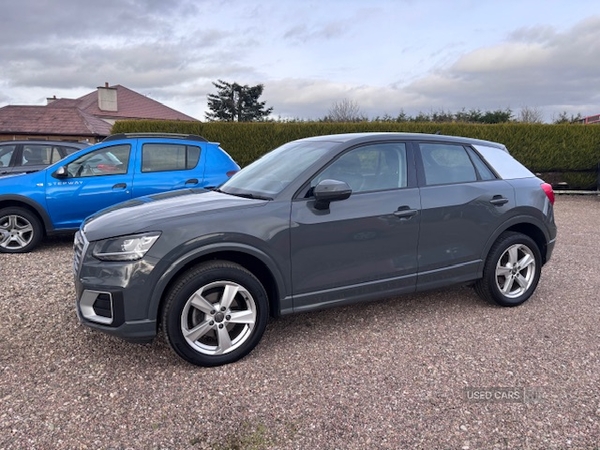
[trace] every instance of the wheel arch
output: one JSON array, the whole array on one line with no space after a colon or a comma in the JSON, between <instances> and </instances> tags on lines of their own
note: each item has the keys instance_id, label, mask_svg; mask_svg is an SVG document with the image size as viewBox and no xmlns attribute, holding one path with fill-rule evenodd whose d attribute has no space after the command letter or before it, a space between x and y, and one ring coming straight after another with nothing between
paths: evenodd
<instances>
[{"instance_id":1,"label":"wheel arch","mask_svg":"<svg viewBox=\"0 0 600 450\"><path fill-rule=\"evenodd\" d=\"M11 207L18 207L26 209L38 217L43 225L44 231L44 235L48 235L53 229L52 221L44 208L36 202L26 197L15 195L5 195L0 197L0 209Z\"/></svg>"},{"instance_id":2,"label":"wheel arch","mask_svg":"<svg viewBox=\"0 0 600 450\"><path fill-rule=\"evenodd\" d=\"M528 236L534 240L537 245L539 250L542 257L542 264L545 264L547 260L546 254L547 238L542 229L535 225L531 223L520 223L511 226L503 231L512 231L521 233Z\"/></svg>"},{"instance_id":3,"label":"wheel arch","mask_svg":"<svg viewBox=\"0 0 600 450\"><path fill-rule=\"evenodd\" d=\"M167 293L182 275L193 267L208 261L220 260L232 262L240 265L254 275L261 283L266 291L269 303L269 314L274 317L280 315L280 299L284 297L284 278L271 258L262 251L241 244L237 245L230 244L225 246L214 245L209 248L199 249L184 256L173 262L163 274L156 284L150 304L149 317L156 315L157 327L160 326Z\"/></svg>"},{"instance_id":4,"label":"wheel arch","mask_svg":"<svg viewBox=\"0 0 600 450\"><path fill-rule=\"evenodd\" d=\"M517 216L506 222L494 232L494 233L488 240L482 253L481 263L478 272L478 276L481 277L483 273L484 264L493 245L497 240L501 234L507 231L512 231L521 233L530 237L537 245L542 257L542 265L546 263L547 259L547 246L550 238L548 233L544 231L545 228L542 222L533 217L527 216Z\"/></svg>"}]
</instances>

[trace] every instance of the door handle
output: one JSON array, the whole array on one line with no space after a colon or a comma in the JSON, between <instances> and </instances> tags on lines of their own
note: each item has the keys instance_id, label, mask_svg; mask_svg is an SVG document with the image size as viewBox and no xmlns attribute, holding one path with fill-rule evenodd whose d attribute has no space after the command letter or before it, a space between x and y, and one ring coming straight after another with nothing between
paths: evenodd
<instances>
[{"instance_id":1,"label":"door handle","mask_svg":"<svg viewBox=\"0 0 600 450\"><path fill-rule=\"evenodd\" d=\"M118 183L112 186L113 189L126 189L127 186L126 183Z\"/></svg>"},{"instance_id":2,"label":"door handle","mask_svg":"<svg viewBox=\"0 0 600 450\"><path fill-rule=\"evenodd\" d=\"M198 184L198 179L190 179L185 182L186 186L188 184Z\"/></svg>"},{"instance_id":3,"label":"door handle","mask_svg":"<svg viewBox=\"0 0 600 450\"><path fill-rule=\"evenodd\" d=\"M489 202L495 206L501 206L509 202L510 201L506 198L500 195L495 195Z\"/></svg>"},{"instance_id":4,"label":"door handle","mask_svg":"<svg viewBox=\"0 0 600 450\"><path fill-rule=\"evenodd\" d=\"M411 209L407 206L402 206L397 209L393 214L397 217L401 219L409 219L418 213L418 211L414 209Z\"/></svg>"}]
</instances>

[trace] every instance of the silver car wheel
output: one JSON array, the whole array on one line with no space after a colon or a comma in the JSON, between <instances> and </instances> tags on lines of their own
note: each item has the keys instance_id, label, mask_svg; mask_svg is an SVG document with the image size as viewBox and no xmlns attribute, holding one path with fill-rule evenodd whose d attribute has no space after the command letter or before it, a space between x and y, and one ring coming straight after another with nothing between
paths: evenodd
<instances>
[{"instance_id":1,"label":"silver car wheel","mask_svg":"<svg viewBox=\"0 0 600 450\"><path fill-rule=\"evenodd\" d=\"M207 355L222 355L233 351L243 345L251 336L257 320L257 308L254 298L244 286L230 281L217 281L208 284L197 290L186 302L182 312L180 325L183 336L189 345L198 352Z\"/></svg>"},{"instance_id":2,"label":"silver car wheel","mask_svg":"<svg viewBox=\"0 0 600 450\"><path fill-rule=\"evenodd\" d=\"M505 250L497 263L495 273L496 284L501 293L508 298L516 298L524 294L529 288L535 280L536 266L536 260L532 250L527 246L523 244L514 244Z\"/></svg>"},{"instance_id":3,"label":"silver car wheel","mask_svg":"<svg viewBox=\"0 0 600 450\"><path fill-rule=\"evenodd\" d=\"M31 222L24 217L16 214L12 214L0 218L0 247L11 250L17 250L26 247L32 240L34 236L34 228Z\"/></svg>"}]
</instances>

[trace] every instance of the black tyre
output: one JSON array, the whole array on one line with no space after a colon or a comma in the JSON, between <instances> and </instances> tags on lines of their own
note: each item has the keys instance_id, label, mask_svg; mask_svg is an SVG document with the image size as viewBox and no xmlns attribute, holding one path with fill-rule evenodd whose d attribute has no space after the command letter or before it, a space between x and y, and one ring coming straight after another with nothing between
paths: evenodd
<instances>
[{"instance_id":1,"label":"black tyre","mask_svg":"<svg viewBox=\"0 0 600 450\"><path fill-rule=\"evenodd\" d=\"M535 290L540 278L542 262L540 251L536 243L529 236L516 232L506 232L501 234L490 250L485 263L483 277L475 283L475 291L484 299L502 306L517 306L528 300Z\"/></svg>"},{"instance_id":2,"label":"black tyre","mask_svg":"<svg viewBox=\"0 0 600 450\"><path fill-rule=\"evenodd\" d=\"M262 285L254 275L239 265L226 261L210 261L191 269L180 277L168 293L162 319L162 326L167 340L176 353L190 363L201 366L216 366L234 362L247 355L260 341L267 324L269 312L267 295Z\"/></svg>"},{"instance_id":3,"label":"black tyre","mask_svg":"<svg viewBox=\"0 0 600 450\"><path fill-rule=\"evenodd\" d=\"M34 249L41 241L43 237L43 228L41 222L35 214L26 209L18 207L9 207L0 210L0 252L5 253L25 253Z\"/></svg>"}]
</instances>

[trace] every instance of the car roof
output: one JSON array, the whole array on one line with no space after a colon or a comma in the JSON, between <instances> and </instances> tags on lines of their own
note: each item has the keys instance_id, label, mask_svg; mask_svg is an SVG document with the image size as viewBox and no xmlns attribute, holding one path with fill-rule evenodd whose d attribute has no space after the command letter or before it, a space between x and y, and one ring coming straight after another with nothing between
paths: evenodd
<instances>
[{"instance_id":1,"label":"car roof","mask_svg":"<svg viewBox=\"0 0 600 450\"><path fill-rule=\"evenodd\" d=\"M0 141L0 145L4 145L27 144L38 144L61 145L81 147L82 148L90 145L90 143L86 142L63 141L53 140L8 140L4 141Z\"/></svg>"},{"instance_id":2,"label":"car roof","mask_svg":"<svg viewBox=\"0 0 600 450\"><path fill-rule=\"evenodd\" d=\"M199 135L190 134L170 133L144 132L138 132L136 133L120 133L111 135L105 138L102 142L112 141L116 140L135 139L143 138L152 139L164 139L187 140L204 142L208 142L207 139Z\"/></svg>"},{"instance_id":3,"label":"car roof","mask_svg":"<svg viewBox=\"0 0 600 450\"><path fill-rule=\"evenodd\" d=\"M484 145L506 150L506 147L502 144L495 142L470 138L437 134L415 133L391 132L363 132L361 133L353 133L337 134L317 136L301 139L303 140L336 142L349 144L356 143L356 144L373 140L395 140L399 139L406 140L413 140L439 142L441 141L465 144Z\"/></svg>"}]
</instances>

